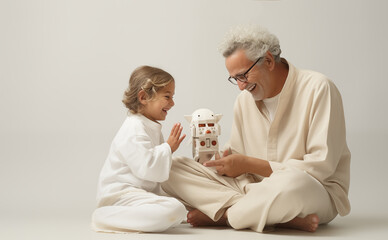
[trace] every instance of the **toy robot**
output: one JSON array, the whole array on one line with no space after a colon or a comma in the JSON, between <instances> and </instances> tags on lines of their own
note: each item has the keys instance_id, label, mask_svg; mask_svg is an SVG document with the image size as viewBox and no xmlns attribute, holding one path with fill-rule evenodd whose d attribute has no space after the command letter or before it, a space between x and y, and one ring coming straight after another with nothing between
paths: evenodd
<instances>
[{"instance_id":1,"label":"toy robot","mask_svg":"<svg viewBox=\"0 0 388 240\"><path fill-rule=\"evenodd\" d=\"M198 109L191 114L193 115L185 115L186 120L190 123L190 126L192 138L192 152L194 160L198 162L202 163L211 159L219 149L218 137L221 133L221 129L218 123L222 116L222 114L215 114L208 109Z\"/></svg>"}]
</instances>

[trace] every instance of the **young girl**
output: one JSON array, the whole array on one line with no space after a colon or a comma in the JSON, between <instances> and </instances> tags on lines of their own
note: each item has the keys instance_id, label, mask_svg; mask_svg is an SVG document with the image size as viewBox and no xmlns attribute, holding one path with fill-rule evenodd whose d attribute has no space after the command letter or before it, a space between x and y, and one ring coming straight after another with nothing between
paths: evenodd
<instances>
[{"instance_id":1,"label":"young girl","mask_svg":"<svg viewBox=\"0 0 388 240\"><path fill-rule=\"evenodd\" d=\"M112 232L129 231L160 232L178 224L185 218L187 212L184 206L176 198L167 197L161 188L160 183L168 180L172 158L172 153L177 150L185 135L181 136L182 128L180 124L175 124L172 129L168 141L164 142L159 121L165 120L167 113L174 105L173 97L175 90L175 83L173 77L168 73L158 68L143 66L136 69L132 74L129 81L129 88L125 92L123 102L129 110L129 114L113 141L108 156L100 174L97 197L98 207L94 212L92 218L92 225L96 231L108 231Z\"/></svg>"}]
</instances>

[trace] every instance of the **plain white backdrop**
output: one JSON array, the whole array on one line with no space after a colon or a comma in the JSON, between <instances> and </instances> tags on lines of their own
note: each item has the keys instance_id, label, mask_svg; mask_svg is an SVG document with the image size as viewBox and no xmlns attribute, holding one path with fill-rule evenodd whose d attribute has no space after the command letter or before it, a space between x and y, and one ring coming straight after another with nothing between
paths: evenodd
<instances>
[{"instance_id":1,"label":"plain white backdrop","mask_svg":"<svg viewBox=\"0 0 388 240\"><path fill-rule=\"evenodd\" d=\"M268 1L240 0L45 0L0 0L0 226L10 219L18 224L28 221L38 221L45 216L55 221L65 218L81 218L87 222L94 208L97 179L113 138L126 116L126 110L121 102L123 92L127 86L130 73L139 65L150 65L163 68L176 78L175 106L162 124L165 138L175 122L181 122L187 135L189 127L183 116L203 106L224 115L220 122L222 130L221 145L228 140L232 118L232 106L239 89L228 82L223 58L216 48L230 27L241 24L261 24L278 36L284 57L297 67L315 70L324 73L334 81L342 94L346 117L348 142L352 155L350 200L353 208L351 216L387 216L387 165L388 129L387 96L388 80L386 76L388 43L388 2L383 0L290 0ZM186 139L175 155L191 156L191 147Z\"/></svg>"}]
</instances>

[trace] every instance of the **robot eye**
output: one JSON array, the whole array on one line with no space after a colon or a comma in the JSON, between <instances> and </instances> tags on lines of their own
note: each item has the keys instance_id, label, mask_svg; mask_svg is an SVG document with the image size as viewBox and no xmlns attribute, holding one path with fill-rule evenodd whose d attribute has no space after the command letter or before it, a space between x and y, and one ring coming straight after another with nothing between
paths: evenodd
<instances>
[{"instance_id":1,"label":"robot eye","mask_svg":"<svg viewBox=\"0 0 388 240\"><path fill-rule=\"evenodd\" d=\"M214 123L208 123L209 128L210 127L214 127Z\"/></svg>"},{"instance_id":2,"label":"robot eye","mask_svg":"<svg viewBox=\"0 0 388 240\"><path fill-rule=\"evenodd\" d=\"M205 124L198 124L198 127L205 127L207 125Z\"/></svg>"}]
</instances>

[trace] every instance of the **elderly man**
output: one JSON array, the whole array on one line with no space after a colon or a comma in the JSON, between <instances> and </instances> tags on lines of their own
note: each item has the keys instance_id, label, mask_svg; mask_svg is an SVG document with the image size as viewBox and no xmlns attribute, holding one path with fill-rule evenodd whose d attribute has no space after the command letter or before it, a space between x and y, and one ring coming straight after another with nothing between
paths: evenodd
<instances>
[{"instance_id":1,"label":"elderly man","mask_svg":"<svg viewBox=\"0 0 388 240\"><path fill-rule=\"evenodd\" d=\"M234 119L230 139L221 158L201 164L189 159L181 157L174 160L169 180L162 185L165 191L181 200L190 209L187 220L192 226L215 225L228 225L236 229L248 228L261 233L265 226L273 226L293 228L314 232L320 223L328 223L338 215L347 215L350 210L348 195L350 173L350 153L346 143L345 124L343 106L340 94L334 83L322 74L307 70L300 70L280 56L281 51L278 38L260 26L246 26L232 29L221 45L221 49L229 75L228 80L242 91L237 97L234 107Z\"/></svg>"}]
</instances>

